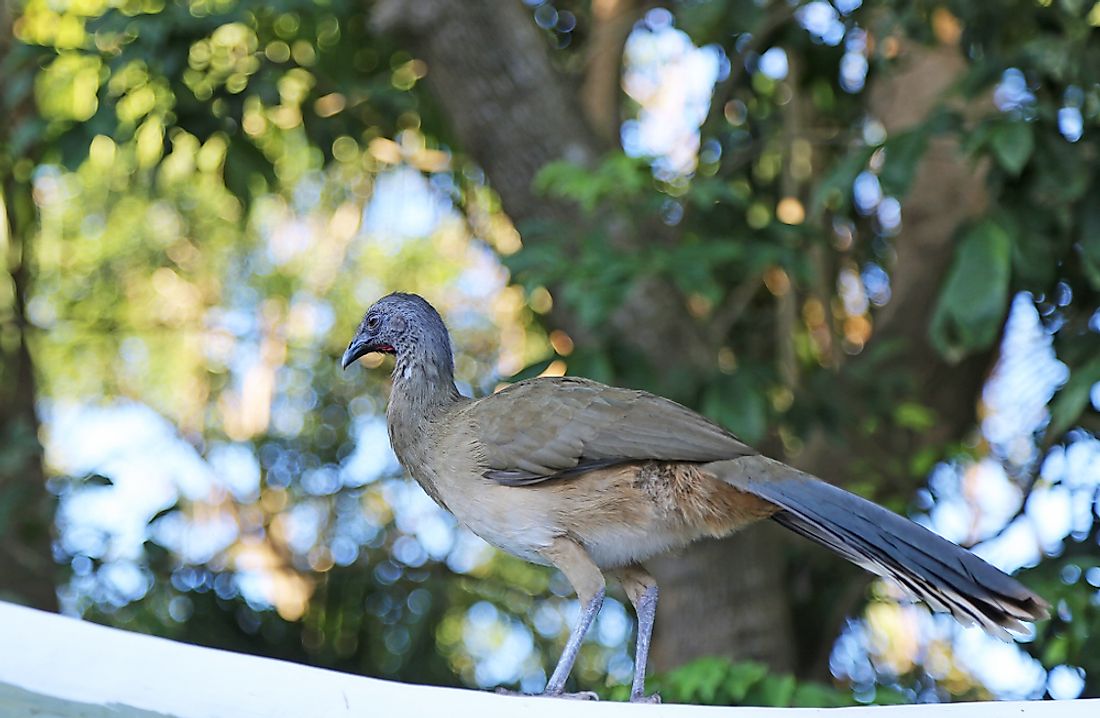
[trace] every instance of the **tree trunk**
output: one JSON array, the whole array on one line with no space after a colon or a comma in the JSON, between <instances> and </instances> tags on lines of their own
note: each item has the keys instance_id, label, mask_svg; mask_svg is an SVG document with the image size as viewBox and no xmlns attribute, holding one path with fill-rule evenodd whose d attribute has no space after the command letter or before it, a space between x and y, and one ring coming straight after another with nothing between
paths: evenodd
<instances>
[{"instance_id":1,"label":"tree trunk","mask_svg":"<svg viewBox=\"0 0 1100 718\"><path fill-rule=\"evenodd\" d=\"M8 121L0 126L0 202L5 210L0 216L0 282L8 286L0 286L0 598L56 611L55 568L50 547L53 504L46 489L41 446L38 439L39 425L35 407L35 381L27 339L26 302L29 282L28 241L33 228L34 207L28 179L17 178L9 143L11 134L34 111L29 82L23 95L6 95L7 105L1 109ZM34 63L11 63L12 53L19 48L10 31L16 10L14 3L0 1L0 66L7 66L15 73L34 73Z\"/></svg>"}]
</instances>

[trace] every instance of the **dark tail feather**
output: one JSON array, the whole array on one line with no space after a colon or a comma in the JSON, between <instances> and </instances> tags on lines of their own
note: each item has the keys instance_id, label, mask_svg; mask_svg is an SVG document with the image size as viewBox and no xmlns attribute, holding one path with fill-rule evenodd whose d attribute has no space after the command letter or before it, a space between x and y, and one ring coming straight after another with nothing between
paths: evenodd
<instances>
[{"instance_id":1,"label":"dark tail feather","mask_svg":"<svg viewBox=\"0 0 1100 718\"><path fill-rule=\"evenodd\" d=\"M875 574L893 579L935 609L948 612L966 625L976 623L995 635L1007 638L1004 629L1023 630L1021 622L1044 619L1049 613L1047 603L1014 579L973 554L917 524L867 500L765 457L755 456L707 465L721 478L737 488L774 503L782 509L772 517L778 523L834 551Z\"/></svg>"}]
</instances>

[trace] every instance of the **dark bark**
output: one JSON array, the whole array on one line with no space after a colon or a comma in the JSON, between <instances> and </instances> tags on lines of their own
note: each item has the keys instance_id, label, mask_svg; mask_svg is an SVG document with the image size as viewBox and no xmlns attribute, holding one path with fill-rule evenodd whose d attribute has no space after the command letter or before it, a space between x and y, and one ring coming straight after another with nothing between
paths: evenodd
<instances>
[{"instance_id":1,"label":"dark bark","mask_svg":"<svg viewBox=\"0 0 1100 718\"><path fill-rule=\"evenodd\" d=\"M782 549L785 538L783 530L769 523L753 527L726 540L700 543L679 554L668 555L652 562L651 568L661 587L651 664L655 670L668 670L698 657L723 656L736 660L762 661L776 672L792 672L796 657Z\"/></svg>"},{"instance_id":2,"label":"dark bark","mask_svg":"<svg viewBox=\"0 0 1100 718\"><path fill-rule=\"evenodd\" d=\"M533 193L532 184L536 175L547 163L563 159L585 165L594 163L604 149L586 126L575 98L553 69L545 42L527 12L518 2L431 0L391 0L377 5L373 19L378 32L398 32L410 38L419 56L428 63L427 80L465 150L483 168L513 221L550 220L573 221L573 209L549 202Z\"/></svg>"},{"instance_id":3,"label":"dark bark","mask_svg":"<svg viewBox=\"0 0 1100 718\"><path fill-rule=\"evenodd\" d=\"M623 55L625 43L634 25L652 4L652 0L593 0L591 7L592 30L586 46L586 64L583 82L580 88L580 101L589 125L605 144L618 145L621 122L621 86Z\"/></svg>"},{"instance_id":4,"label":"dark bark","mask_svg":"<svg viewBox=\"0 0 1100 718\"><path fill-rule=\"evenodd\" d=\"M22 97L9 95L2 114L9 120L0 126L0 191L5 211L0 218L0 236L7 235L6 245L0 241L0 282L8 283L10 306L0 305L0 598L56 611L55 566L51 556L52 502L46 489L35 404L35 378L28 343L26 308L30 280L28 239L33 229L33 203L28 179L16 177L9 142L11 133L30 116L34 104L28 90ZM0 2L0 64L13 73L34 73L34 64L10 62L17 45L10 32L15 12L14 3Z\"/></svg>"}]
</instances>

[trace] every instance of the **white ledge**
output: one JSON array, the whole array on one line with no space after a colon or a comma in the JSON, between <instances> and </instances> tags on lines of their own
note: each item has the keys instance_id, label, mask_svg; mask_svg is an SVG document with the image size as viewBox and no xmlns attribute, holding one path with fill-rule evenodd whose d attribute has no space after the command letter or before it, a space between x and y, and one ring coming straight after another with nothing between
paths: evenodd
<instances>
[{"instance_id":1,"label":"white ledge","mask_svg":"<svg viewBox=\"0 0 1100 718\"><path fill-rule=\"evenodd\" d=\"M729 708L674 705L659 706L561 701L530 697L511 697L476 691L403 684L200 647L129 632L0 602L0 716L7 718L248 718L277 718L411 716L546 717L579 716L670 716L703 718L710 716L789 718L919 718L950 715L954 718L989 718L1007 716L1030 718L1083 718L1100 715L1100 700L1094 700L839 708Z\"/></svg>"}]
</instances>

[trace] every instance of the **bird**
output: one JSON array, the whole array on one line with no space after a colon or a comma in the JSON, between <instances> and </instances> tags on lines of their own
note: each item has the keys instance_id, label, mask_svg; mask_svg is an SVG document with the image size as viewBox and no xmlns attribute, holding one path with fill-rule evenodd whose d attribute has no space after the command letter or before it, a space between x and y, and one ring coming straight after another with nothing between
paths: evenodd
<instances>
[{"instance_id":1,"label":"bird","mask_svg":"<svg viewBox=\"0 0 1100 718\"><path fill-rule=\"evenodd\" d=\"M923 527L876 504L758 452L718 424L673 401L641 390L614 387L575 376L529 378L475 400L456 389L451 341L443 319L430 303L416 294L391 293L369 307L340 361L345 370L364 355L376 352L395 356L386 418L391 446L402 466L437 504L489 544L527 561L558 568L576 591L581 609L542 696L592 698L594 694L565 692L565 685L585 635L602 606L609 577L619 580L638 617L631 702L659 702L659 695L645 695L646 668L658 597L657 581L642 565L646 560L703 538L724 536L768 518L875 574L893 580L932 608L1003 637L1049 615L1048 603L1017 581L966 550Z\"/></svg>"}]
</instances>

